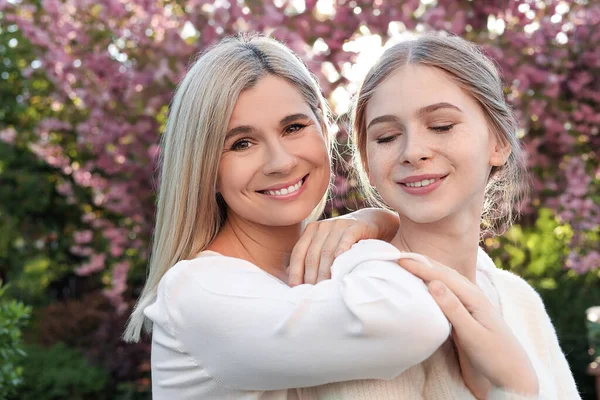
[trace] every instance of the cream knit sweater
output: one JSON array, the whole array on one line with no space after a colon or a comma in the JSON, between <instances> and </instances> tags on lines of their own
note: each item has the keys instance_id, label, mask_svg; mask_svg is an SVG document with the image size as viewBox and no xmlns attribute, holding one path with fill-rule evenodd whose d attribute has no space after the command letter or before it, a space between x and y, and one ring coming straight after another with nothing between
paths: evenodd
<instances>
[{"instance_id":1,"label":"cream knit sweater","mask_svg":"<svg viewBox=\"0 0 600 400\"><path fill-rule=\"evenodd\" d=\"M540 391L539 397L523 396L506 392L499 388L494 388L490 394L489 399L523 400L527 399L558 400L573 400L580 399L575 383L566 360L560 348L554 328L546 312L540 297L524 280L509 272L497 269L487 254L481 250L478 255L478 273L484 273L491 285L486 286L479 285L492 301L497 300L503 317L526 350L538 375ZM411 368L392 380L363 380L335 383L298 390L299 400L311 400L315 399L328 400L447 400L451 399L470 400L475 398L465 385L462 379L458 362L452 343L448 341L424 362Z\"/></svg>"}]
</instances>

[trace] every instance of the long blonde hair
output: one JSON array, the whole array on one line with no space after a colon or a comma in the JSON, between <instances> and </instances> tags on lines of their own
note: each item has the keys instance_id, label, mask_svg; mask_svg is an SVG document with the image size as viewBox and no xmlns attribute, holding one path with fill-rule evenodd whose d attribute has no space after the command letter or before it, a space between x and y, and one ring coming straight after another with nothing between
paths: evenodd
<instances>
[{"instance_id":1,"label":"long blonde hair","mask_svg":"<svg viewBox=\"0 0 600 400\"><path fill-rule=\"evenodd\" d=\"M139 340L142 329L150 331L151 323L143 314L144 309L154 301L159 282L169 268L181 260L192 258L207 247L215 238L226 218L226 205L216 191L218 166L223 147L224 137L234 106L241 92L254 86L261 77L270 75L282 78L297 88L318 119L323 132L327 137L328 152L331 148L331 135L327 135L330 119L330 113L317 81L297 55L276 40L261 35L241 35L224 39L204 53L193 64L177 88L171 106L165 134L162 138L160 181L158 193L156 222L148 275L145 286L129 320L123 339L132 343ZM316 219L324 209L327 192L309 218Z\"/></svg>"},{"instance_id":2,"label":"long blonde hair","mask_svg":"<svg viewBox=\"0 0 600 400\"><path fill-rule=\"evenodd\" d=\"M514 217L515 205L521 202L527 195L527 175L524 152L517 135L518 123L510 107L505 100L500 74L492 61L480 51L476 45L459 37L439 34L428 34L417 38L396 44L385 51L378 61L367 74L357 95L352 117L352 140L354 148L353 162L360 187L370 203L385 207L384 203L369 182L366 152L366 112L369 101L381 84L402 67L409 64L433 67L443 71L474 99L482 109L492 131L501 142L509 145L511 153L506 163L499 167L493 167L486 185L482 219L482 233L497 233L509 225Z\"/></svg>"}]
</instances>

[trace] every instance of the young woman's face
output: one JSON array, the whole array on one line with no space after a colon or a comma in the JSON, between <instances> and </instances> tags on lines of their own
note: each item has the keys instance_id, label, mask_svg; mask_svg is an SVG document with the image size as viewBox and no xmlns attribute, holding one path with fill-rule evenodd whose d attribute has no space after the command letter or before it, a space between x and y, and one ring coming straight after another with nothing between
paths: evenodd
<instances>
[{"instance_id":1,"label":"young woman's face","mask_svg":"<svg viewBox=\"0 0 600 400\"><path fill-rule=\"evenodd\" d=\"M218 172L218 189L228 206L228 218L239 218L265 226L287 226L299 223L307 218L325 194L330 179L330 162L324 135L316 117L298 89L283 79L267 75L259 80L256 85L240 94L228 125Z\"/></svg>"},{"instance_id":2,"label":"young woman's face","mask_svg":"<svg viewBox=\"0 0 600 400\"><path fill-rule=\"evenodd\" d=\"M432 223L455 215L466 215L478 221L481 215L485 187L492 166L504 164L507 156L506 147L501 146L490 130L483 111L473 98L464 91L445 73L435 68L416 65L408 65L398 70L378 88L368 104L366 112L367 136L366 144L369 178L386 203L401 215L417 223Z\"/></svg>"}]
</instances>

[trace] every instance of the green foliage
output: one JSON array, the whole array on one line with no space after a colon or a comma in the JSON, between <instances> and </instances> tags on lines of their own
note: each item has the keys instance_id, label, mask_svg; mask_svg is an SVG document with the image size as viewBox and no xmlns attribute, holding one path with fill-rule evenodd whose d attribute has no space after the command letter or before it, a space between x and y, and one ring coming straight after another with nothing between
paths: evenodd
<instances>
[{"instance_id":1,"label":"green foliage","mask_svg":"<svg viewBox=\"0 0 600 400\"><path fill-rule=\"evenodd\" d=\"M0 159L5 168L0 171L0 254L0 277L4 276L10 279L12 292L18 293L20 298L28 304L39 305L51 300L47 295L48 286L72 270L71 265L76 264L80 261L67 250L72 244L71 234L76 228L75 222L80 220L81 212L55 191L56 171L36 158L29 150L0 142Z\"/></svg>"},{"instance_id":2,"label":"green foliage","mask_svg":"<svg viewBox=\"0 0 600 400\"><path fill-rule=\"evenodd\" d=\"M0 140L0 221L0 279L11 282L9 291L13 294L18 293L20 299L35 306L54 300L47 293L48 286L62 277L81 261L69 252L72 233L79 228L82 212L79 207L70 203L56 191L57 182L63 177L60 170L49 165L37 157L30 148L36 127L41 120L54 115L53 99L50 95L53 86L42 68L33 68L40 62L33 46L14 25L5 20L5 16L0 12L0 58L3 67L0 82L0 130L8 128L18 131L13 145Z\"/></svg>"},{"instance_id":3,"label":"green foliage","mask_svg":"<svg viewBox=\"0 0 600 400\"><path fill-rule=\"evenodd\" d=\"M592 360L588 352L589 347L586 328L586 309L600 304L600 274L598 270L579 275L566 267L570 239L573 232L569 225L562 224L551 210L541 209L535 224L527 226L515 225L502 237L486 240L497 265L510 270L527 280L540 294L557 332L562 349L566 355L580 390L584 399L595 399L594 379L586 374L586 367Z\"/></svg>"},{"instance_id":4,"label":"green foliage","mask_svg":"<svg viewBox=\"0 0 600 400\"><path fill-rule=\"evenodd\" d=\"M588 317L586 323L587 328L588 332L588 339L590 346L590 354L593 358L595 363L600 363L600 306L596 306L588 310Z\"/></svg>"},{"instance_id":5,"label":"green foliage","mask_svg":"<svg viewBox=\"0 0 600 400\"><path fill-rule=\"evenodd\" d=\"M47 348L61 342L70 349L76 349L84 353L86 358L93 361L95 365L101 366L113 378L104 395L113 400L141 400L149 398L150 380L149 341L145 340L135 344L127 344L120 339L128 314L119 314L101 290L78 287L85 294L77 298L67 298L60 301L55 301L45 307L36 307L33 316L33 322L27 330L28 343L39 343Z\"/></svg>"},{"instance_id":6,"label":"green foliage","mask_svg":"<svg viewBox=\"0 0 600 400\"><path fill-rule=\"evenodd\" d=\"M23 368L22 364L26 354L23 349L21 328L25 326L29 318L31 312L31 308L16 300L6 298L6 291L7 287L0 287L0 400L4 400L15 393L18 387L23 381Z\"/></svg>"},{"instance_id":7,"label":"green foliage","mask_svg":"<svg viewBox=\"0 0 600 400\"><path fill-rule=\"evenodd\" d=\"M38 346L27 346L28 357L24 370L24 382L16 397L21 400L61 400L65 399L74 400L98 400L107 399L106 394L110 380L108 372L101 368L90 364L86 358L78 351L67 347L60 342L51 348L46 348Z\"/></svg>"},{"instance_id":8,"label":"green foliage","mask_svg":"<svg viewBox=\"0 0 600 400\"><path fill-rule=\"evenodd\" d=\"M131 382L125 382L119 384L117 388L118 393L116 395L115 400L152 400L152 396L150 391L148 390L141 389L139 385Z\"/></svg>"}]
</instances>

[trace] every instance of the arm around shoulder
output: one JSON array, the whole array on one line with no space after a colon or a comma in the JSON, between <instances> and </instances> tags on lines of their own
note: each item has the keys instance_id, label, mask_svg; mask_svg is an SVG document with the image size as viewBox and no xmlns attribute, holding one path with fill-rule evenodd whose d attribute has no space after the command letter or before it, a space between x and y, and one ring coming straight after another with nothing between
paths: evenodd
<instances>
[{"instance_id":1,"label":"arm around shoulder","mask_svg":"<svg viewBox=\"0 0 600 400\"><path fill-rule=\"evenodd\" d=\"M229 388L244 390L274 390L295 387L314 386L331 382L359 379L390 379L430 356L449 336L449 324L422 282L391 261L365 262L340 279L325 280L316 285L302 285L291 288L249 263L226 257L206 257L199 266L194 260L178 270L163 287L165 305L173 333L181 344L181 351L186 352L213 377Z\"/></svg>"}]
</instances>

